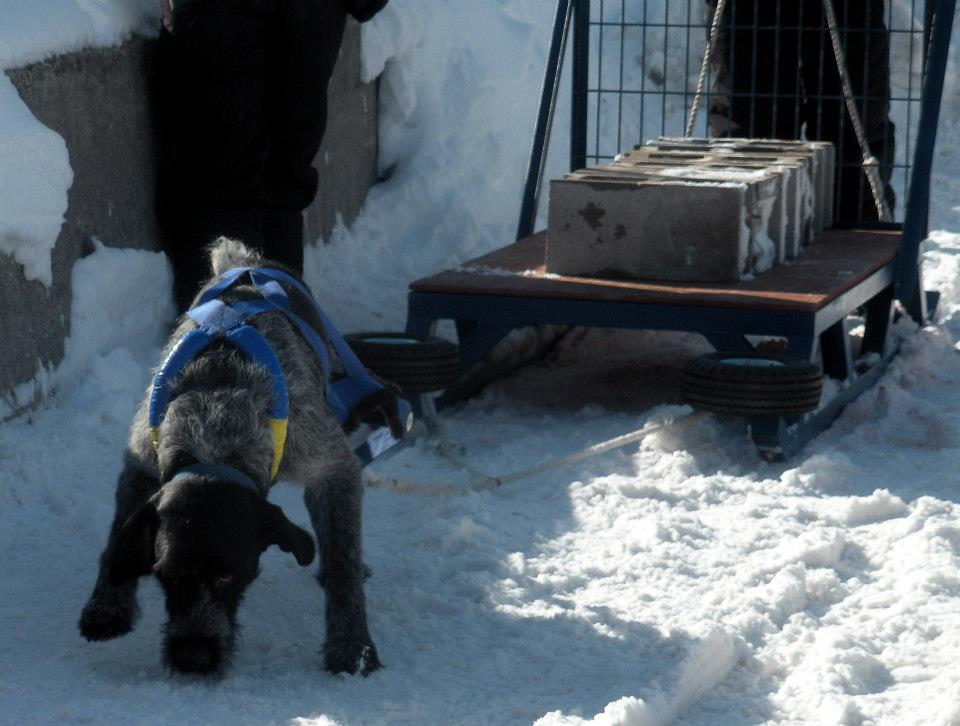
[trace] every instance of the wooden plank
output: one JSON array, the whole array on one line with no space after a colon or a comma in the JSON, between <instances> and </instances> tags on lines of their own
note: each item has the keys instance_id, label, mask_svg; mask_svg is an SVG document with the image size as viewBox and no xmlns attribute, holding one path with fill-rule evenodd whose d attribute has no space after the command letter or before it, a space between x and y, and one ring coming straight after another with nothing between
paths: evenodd
<instances>
[{"instance_id":1,"label":"wooden plank","mask_svg":"<svg viewBox=\"0 0 960 726\"><path fill-rule=\"evenodd\" d=\"M878 270L894 262L900 243L900 232L889 230L830 230L813 242L802 256L777 266L753 280L723 286L685 283L648 283L632 280L572 277L547 274L544 269L546 234L542 232L446 271L413 282L409 288L414 292L525 297L719 307L742 309L770 309L815 312Z\"/></svg>"}]
</instances>

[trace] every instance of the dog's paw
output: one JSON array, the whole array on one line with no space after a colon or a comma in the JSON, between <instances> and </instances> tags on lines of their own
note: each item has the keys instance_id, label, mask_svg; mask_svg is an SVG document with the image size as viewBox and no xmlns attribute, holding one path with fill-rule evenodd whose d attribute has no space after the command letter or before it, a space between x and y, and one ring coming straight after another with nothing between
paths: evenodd
<instances>
[{"instance_id":1,"label":"dog's paw","mask_svg":"<svg viewBox=\"0 0 960 726\"><path fill-rule=\"evenodd\" d=\"M375 647L371 641L339 641L327 644L324 649L325 669L332 673L359 673L365 676L380 668L381 664Z\"/></svg>"},{"instance_id":2,"label":"dog's paw","mask_svg":"<svg viewBox=\"0 0 960 726\"><path fill-rule=\"evenodd\" d=\"M118 600L97 600L91 599L84 608L79 623L80 633L89 641L104 641L124 635L132 630L138 614L138 608L135 602L131 603Z\"/></svg>"}]
</instances>

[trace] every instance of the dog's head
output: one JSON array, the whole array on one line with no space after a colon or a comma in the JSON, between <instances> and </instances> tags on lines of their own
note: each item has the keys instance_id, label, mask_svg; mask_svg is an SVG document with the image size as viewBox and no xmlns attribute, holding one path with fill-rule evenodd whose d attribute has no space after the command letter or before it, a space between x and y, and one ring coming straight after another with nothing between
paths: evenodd
<instances>
[{"instance_id":1,"label":"dog's head","mask_svg":"<svg viewBox=\"0 0 960 726\"><path fill-rule=\"evenodd\" d=\"M153 572L164 589L169 620L166 628L165 655L168 665L177 672L216 673L227 663L235 641L237 608L247 587L258 575L260 553L273 544L294 555L303 567L311 563L316 549L311 535L288 520L281 509L257 494L235 484L201 476L189 476L167 484L127 520L120 531L112 577L117 582Z\"/></svg>"}]
</instances>

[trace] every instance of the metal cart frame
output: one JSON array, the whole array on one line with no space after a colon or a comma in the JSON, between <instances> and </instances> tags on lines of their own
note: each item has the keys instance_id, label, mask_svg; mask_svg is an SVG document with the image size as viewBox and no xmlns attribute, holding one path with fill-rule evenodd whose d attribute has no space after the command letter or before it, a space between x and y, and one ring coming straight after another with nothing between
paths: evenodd
<instances>
[{"instance_id":1,"label":"metal cart frame","mask_svg":"<svg viewBox=\"0 0 960 726\"><path fill-rule=\"evenodd\" d=\"M761 276L765 280L721 289L707 286L653 285L549 276L530 271L530 263L542 262L543 234L532 235L567 38L572 33L572 65L571 170L586 166L587 147L591 14L591 0L558 0L516 243L459 267L412 283L408 301L407 333L429 335L442 318L456 321L464 372L485 357L512 329L533 324L550 324L701 332L718 350L751 350L746 335L785 337L790 355L820 361L825 374L842 382L840 393L822 404L818 411L798 418L757 417L750 420L750 432L762 455L769 460L786 459L831 423L845 406L877 381L896 352L890 333L895 300L919 323L925 322L938 297L923 290L919 260L920 246L927 233L931 172L944 77L955 7L954 0L925 0L923 16L924 64L917 125L903 221L898 224L862 224L853 229L831 229L811 247L812 265L818 271L805 280L791 280L789 268ZM861 308L866 324L862 345L854 358L847 329L848 315Z\"/></svg>"}]
</instances>

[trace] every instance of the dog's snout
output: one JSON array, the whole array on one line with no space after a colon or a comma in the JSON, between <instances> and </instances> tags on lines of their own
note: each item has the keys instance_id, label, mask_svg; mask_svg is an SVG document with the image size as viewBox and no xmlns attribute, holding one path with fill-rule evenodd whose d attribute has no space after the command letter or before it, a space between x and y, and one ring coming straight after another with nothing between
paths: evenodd
<instances>
[{"instance_id":1,"label":"dog's snout","mask_svg":"<svg viewBox=\"0 0 960 726\"><path fill-rule=\"evenodd\" d=\"M197 638L195 639L181 639L170 643L170 660L172 667L178 671L189 673L210 673L216 671L220 664L219 650L214 639L210 638Z\"/></svg>"}]
</instances>

